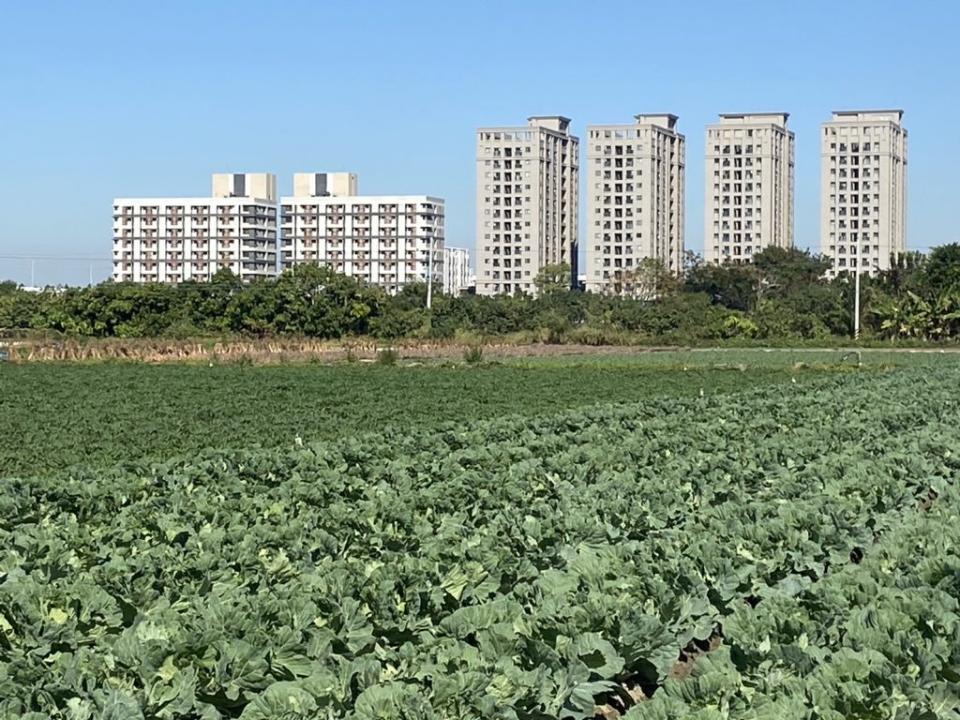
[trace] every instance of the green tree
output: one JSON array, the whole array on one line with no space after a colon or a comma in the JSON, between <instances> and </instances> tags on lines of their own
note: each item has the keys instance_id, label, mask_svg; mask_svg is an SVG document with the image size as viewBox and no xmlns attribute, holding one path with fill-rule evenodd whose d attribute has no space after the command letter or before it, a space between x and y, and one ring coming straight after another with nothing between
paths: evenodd
<instances>
[{"instance_id":1,"label":"green tree","mask_svg":"<svg viewBox=\"0 0 960 720\"><path fill-rule=\"evenodd\" d=\"M809 251L792 248L768 247L753 256L752 265L756 274L756 285L758 300L771 295L782 297L806 289L823 281L825 274L832 266L831 259L821 255L812 255Z\"/></svg>"},{"instance_id":2,"label":"green tree","mask_svg":"<svg viewBox=\"0 0 960 720\"><path fill-rule=\"evenodd\" d=\"M915 287L922 274L923 267L926 261L926 257L923 253L913 251L905 253L901 253L892 258L889 269L880 271L874 279L877 285L897 294L907 288Z\"/></svg>"},{"instance_id":3,"label":"green tree","mask_svg":"<svg viewBox=\"0 0 960 720\"><path fill-rule=\"evenodd\" d=\"M366 333L369 328L369 320L379 312L384 295L382 290L365 285L357 280L335 272L331 269L310 264L303 264L284 271L276 281L265 281L247 286L235 299L244 302L244 308L234 307L233 320L242 324L251 318L251 312L256 321L251 328L254 332L276 334L296 334L328 338L333 338Z\"/></svg>"},{"instance_id":4,"label":"green tree","mask_svg":"<svg viewBox=\"0 0 960 720\"><path fill-rule=\"evenodd\" d=\"M931 299L935 299L952 290L960 288L960 244L952 243L934 248L930 253L922 267L919 280L923 293Z\"/></svg>"},{"instance_id":5,"label":"green tree","mask_svg":"<svg viewBox=\"0 0 960 720\"><path fill-rule=\"evenodd\" d=\"M565 291L571 289L571 268L569 264L563 263L557 264L548 264L543 267L534 279L534 286L536 287L538 295L543 296Z\"/></svg>"},{"instance_id":6,"label":"green tree","mask_svg":"<svg viewBox=\"0 0 960 720\"><path fill-rule=\"evenodd\" d=\"M746 265L720 265L705 263L691 268L687 274L684 283L684 290L689 293L705 293L712 302L730 309L745 311L750 310L756 300L755 281L755 274L752 268Z\"/></svg>"},{"instance_id":7,"label":"green tree","mask_svg":"<svg viewBox=\"0 0 960 720\"><path fill-rule=\"evenodd\" d=\"M914 338L939 341L960 336L960 288L943 293L935 301L930 301L911 291L907 291L900 296L889 298L872 308L871 313L879 324L879 329L882 335L892 338Z\"/></svg>"},{"instance_id":8,"label":"green tree","mask_svg":"<svg viewBox=\"0 0 960 720\"><path fill-rule=\"evenodd\" d=\"M653 301L674 294L679 290L680 282L676 275L670 271L661 259L647 257L640 260L638 264L632 268L615 270L613 285L614 292L619 295L625 295L642 300Z\"/></svg>"},{"instance_id":9,"label":"green tree","mask_svg":"<svg viewBox=\"0 0 960 720\"><path fill-rule=\"evenodd\" d=\"M395 296L384 295L378 305L379 311L370 318L370 331L374 336L384 339L399 339L405 337L422 336L430 333L429 315L426 306L427 285L424 281L404 285ZM443 303L446 297L438 291L436 283L433 288L432 303L434 308Z\"/></svg>"},{"instance_id":10,"label":"green tree","mask_svg":"<svg viewBox=\"0 0 960 720\"><path fill-rule=\"evenodd\" d=\"M681 261L682 267L681 273L683 278L686 278L690 272L699 267L705 264L701 255L690 250L685 250Z\"/></svg>"}]
</instances>

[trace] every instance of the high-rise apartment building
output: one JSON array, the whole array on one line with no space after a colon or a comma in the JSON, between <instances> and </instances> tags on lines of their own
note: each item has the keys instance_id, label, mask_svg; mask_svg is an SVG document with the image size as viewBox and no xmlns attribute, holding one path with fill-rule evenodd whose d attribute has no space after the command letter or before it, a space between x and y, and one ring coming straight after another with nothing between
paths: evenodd
<instances>
[{"instance_id":1,"label":"high-rise apartment building","mask_svg":"<svg viewBox=\"0 0 960 720\"><path fill-rule=\"evenodd\" d=\"M528 126L480 128L477 132L477 214L476 257L477 293L487 295L535 292L534 280L544 265L567 264L571 269L571 285L577 277L579 177L579 139L570 133L568 118L557 116L536 116L528 119Z\"/></svg>"},{"instance_id":2,"label":"high-rise apartment building","mask_svg":"<svg viewBox=\"0 0 960 720\"><path fill-rule=\"evenodd\" d=\"M890 268L892 258L905 253L907 132L902 125L903 110L852 110L834 112L831 120L823 124L821 142L821 252L834 260L830 276L857 268L862 272L872 273Z\"/></svg>"},{"instance_id":3,"label":"high-rise apartment building","mask_svg":"<svg viewBox=\"0 0 960 720\"><path fill-rule=\"evenodd\" d=\"M636 124L588 126L588 142L588 213L586 290L634 296L638 290L635 272L643 259L657 259L670 273L679 274L682 268L684 246L685 137L676 130L677 116L669 114L642 114L636 116Z\"/></svg>"},{"instance_id":4,"label":"high-rise apartment building","mask_svg":"<svg viewBox=\"0 0 960 720\"><path fill-rule=\"evenodd\" d=\"M113 203L113 279L118 282L139 282L177 283L189 280L207 281L220 269L228 268L244 282L276 276L277 270L276 176L267 173L225 174L212 175L212 197L157 198L116 198Z\"/></svg>"},{"instance_id":5,"label":"high-rise apartment building","mask_svg":"<svg viewBox=\"0 0 960 720\"><path fill-rule=\"evenodd\" d=\"M360 279L393 292L412 282L426 282L431 272L435 282L443 277L444 221L444 199L425 195L399 196L362 196L357 193L357 178L355 174L306 173L294 175L294 195L281 198L282 267L287 268L300 263L312 263L327 266L340 273Z\"/></svg>"},{"instance_id":6,"label":"high-rise apartment building","mask_svg":"<svg viewBox=\"0 0 960 720\"><path fill-rule=\"evenodd\" d=\"M755 253L771 246L785 248L793 247L794 238L794 133L787 129L788 112L773 113L721 114L719 123L707 127L706 138L704 258L709 262L720 264L750 262Z\"/></svg>"},{"instance_id":7,"label":"high-rise apartment building","mask_svg":"<svg viewBox=\"0 0 960 720\"><path fill-rule=\"evenodd\" d=\"M463 294L470 285L469 252L466 248L445 247L443 265L443 293L456 296Z\"/></svg>"}]
</instances>

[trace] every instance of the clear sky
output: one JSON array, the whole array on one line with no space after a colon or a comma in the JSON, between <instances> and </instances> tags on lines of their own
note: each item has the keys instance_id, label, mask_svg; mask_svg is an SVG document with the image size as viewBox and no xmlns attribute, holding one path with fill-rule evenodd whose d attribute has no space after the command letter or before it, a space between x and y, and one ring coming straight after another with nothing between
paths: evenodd
<instances>
[{"instance_id":1,"label":"clear sky","mask_svg":"<svg viewBox=\"0 0 960 720\"><path fill-rule=\"evenodd\" d=\"M960 151L958 73L960 69L960 4L956 0L759 2L687 2L535 0L473 3L454 0L222 2L61 2L8 0L0 6L0 254L110 259L112 197L206 195L213 171L276 172L281 193L290 192L294 171L356 171L362 193L427 193L447 198L447 244L474 247L475 127L520 124L531 114L566 114L582 138L586 124L628 122L639 112L673 112L687 138L687 248L702 251L704 126L722 112L787 110L797 138L797 240L799 247L818 247L819 124L836 108L902 107L909 134L908 246L917 249L960 240L956 213ZM90 261L36 261L36 283L87 282ZM30 262L0 257L0 276L30 282ZM95 281L109 275L109 261L92 265Z\"/></svg>"}]
</instances>

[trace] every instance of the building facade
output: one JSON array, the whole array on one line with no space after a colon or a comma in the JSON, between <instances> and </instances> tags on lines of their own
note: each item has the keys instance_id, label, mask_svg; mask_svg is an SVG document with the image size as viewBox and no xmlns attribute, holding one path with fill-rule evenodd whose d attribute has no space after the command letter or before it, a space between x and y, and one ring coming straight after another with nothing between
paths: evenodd
<instances>
[{"instance_id":1,"label":"building facade","mask_svg":"<svg viewBox=\"0 0 960 720\"><path fill-rule=\"evenodd\" d=\"M902 124L903 110L852 110L834 112L831 120L823 124L821 139L821 252L834 260L830 275L857 270L871 274L891 268L891 260L906 252L906 206L907 132Z\"/></svg>"},{"instance_id":2,"label":"building facade","mask_svg":"<svg viewBox=\"0 0 960 720\"><path fill-rule=\"evenodd\" d=\"M212 175L212 197L162 198L116 198L113 203L113 278L115 282L157 283L178 283L186 281L207 281L219 270L228 268L244 282L277 276L277 238L276 177L269 173L227 174Z\"/></svg>"},{"instance_id":3,"label":"building facade","mask_svg":"<svg viewBox=\"0 0 960 720\"><path fill-rule=\"evenodd\" d=\"M791 248L794 243L794 164L795 144L794 133L787 128L788 112L744 114L721 114L719 123L707 127L706 139L704 256L707 262L718 264L750 262L754 254L768 247Z\"/></svg>"},{"instance_id":4,"label":"building facade","mask_svg":"<svg viewBox=\"0 0 960 720\"><path fill-rule=\"evenodd\" d=\"M627 295L646 291L637 280L637 270L644 259L653 258L672 274L679 274L682 270L684 242L685 137L676 130L677 116L669 114L640 114L633 125L600 125L588 127L587 209L588 213L585 286L588 291Z\"/></svg>"},{"instance_id":5,"label":"building facade","mask_svg":"<svg viewBox=\"0 0 960 720\"><path fill-rule=\"evenodd\" d=\"M352 174L297 174L294 179L295 195L281 198L281 223L282 237L281 262L284 269L300 263L311 263L326 266L339 273L360 279L394 293L406 284L427 281L432 271L435 282L443 277L444 243L444 201L440 198L424 195L402 196L364 196L357 194L357 177Z\"/></svg>"},{"instance_id":6,"label":"building facade","mask_svg":"<svg viewBox=\"0 0 960 720\"><path fill-rule=\"evenodd\" d=\"M471 283L469 263L469 251L464 248L445 247L443 263L443 292L450 295L458 296L466 292Z\"/></svg>"},{"instance_id":7,"label":"building facade","mask_svg":"<svg viewBox=\"0 0 960 720\"><path fill-rule=\"evenodd\" d=\"M548 265L567 264L571 269L571 285L577 277L579 178L579 139L569 133L570 120L560 116L536 116L528 119L528 126L480 128L477 132L477 193L476 270L478 294L488 295L536 292L534 281L542 268Z\"/></svg>"}]
</instances>

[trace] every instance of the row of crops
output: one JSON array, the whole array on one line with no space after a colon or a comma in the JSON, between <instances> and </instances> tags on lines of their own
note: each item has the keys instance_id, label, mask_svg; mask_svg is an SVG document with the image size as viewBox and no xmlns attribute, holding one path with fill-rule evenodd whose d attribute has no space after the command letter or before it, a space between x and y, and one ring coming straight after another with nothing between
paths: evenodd
<instances>
[{"instance_id":1,"label":"row of crops","mask_svg":"<svg viewBox=\"0 0 960 720\"><path fill-rule=\"evenodd\" d=\"M0 718L358 718L629 718L912 719L960 717L960 505L955 486L960 467L960 369L859 374L729 396L663 400L403 433L361 436L296 449L201 453L161 464L135 464L44 479L0 480Z\"/></svg>"},{"instance_id":2,"label":"row of crops","mask_svg":"<svg viewBox=\"0 0 960 720\"><path fill-rule=\"evenodd\" d=\"M583 360L475 367L392 366L294 364L271 366L121 363L0 365L0 419L5 423L0 440L0 475L49 475L79 463L101 467L146 457L166 458L211 447L287 447L297 435L307 440L327 440L390 424L425 426L462 418L483 419L511 414L544 414L602 402L635 402L655 396L695 396L701 390L711 394L776 383L814 380L837 367L838 354L821 354L813 367L792 371L793 359L771 355L723 353L701 361L702 353L658 353L608 363Z\"/></svg>"}]
</instances>

